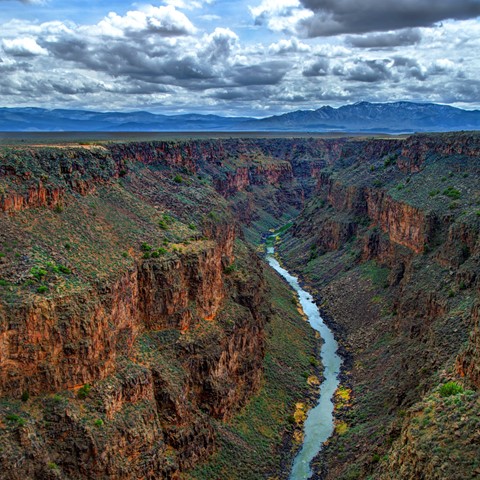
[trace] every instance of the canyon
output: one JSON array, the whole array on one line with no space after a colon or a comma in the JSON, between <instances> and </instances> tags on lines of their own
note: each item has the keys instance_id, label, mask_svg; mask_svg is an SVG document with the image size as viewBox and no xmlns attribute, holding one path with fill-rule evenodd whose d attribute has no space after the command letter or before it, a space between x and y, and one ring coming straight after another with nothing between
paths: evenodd
<instances>
[{"instance_id":1,"label":"canyon","mask_svg":"<svg viewBox=\"0 0 480 480\"><path fill-rule=\"evenodd\" d=\"M314 358L319 347L287 289L257 253L266 232L286 225L276 244L281 259L313 292L326 320L339 338L344 365L335 401L335 433L312 466L314 478L429 478L469 479L480 475L478 460L479 379L480 207L480 134L461 132L453 134L423 134L406 137L284 138L234 138L3 146L0 154L0 468L4 479L163 478L183 479L288 478L290 462L299 446L301 423L292 418L297 402L309 402L313 392L305 379L320 374ZM455 384L456 393L448 394L442 387ZM268 424L254 423L269 413Z\"/></svg>"}]
</instances>

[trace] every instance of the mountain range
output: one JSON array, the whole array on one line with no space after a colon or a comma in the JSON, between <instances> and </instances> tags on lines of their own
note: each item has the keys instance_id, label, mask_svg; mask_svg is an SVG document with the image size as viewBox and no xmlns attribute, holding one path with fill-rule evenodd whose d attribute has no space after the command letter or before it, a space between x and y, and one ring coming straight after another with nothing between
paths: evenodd
<instances>
[{"instance_id":1,"label":"mountain range","mask_svg":"<svg viewBox=\"0 0 480 480\"><path fill-rule=\"evenodd\" d=\"M169 115L155 114L143 111L129 112L100 112L81 110L30 108L0 108L0 131L8 132L63 131L142 132L157 131L171 132L206 131L238 131L347 132L407 133L433 131L480 130L480 109L470 111L439 104L406 102L380 103L360 102L336 108L325 106L315 110L301 110L265 118L235 117L195 114Z\"/></svg>"}]
</instances>

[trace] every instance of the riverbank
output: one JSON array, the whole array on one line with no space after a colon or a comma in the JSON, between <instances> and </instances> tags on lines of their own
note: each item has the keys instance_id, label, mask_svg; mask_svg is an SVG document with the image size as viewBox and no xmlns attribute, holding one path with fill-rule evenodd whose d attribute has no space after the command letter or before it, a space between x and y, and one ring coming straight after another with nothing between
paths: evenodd
<instances>
[{"instance_id":1,"label":"riverbank","mask_svg":"<svg viewBox=\"0 0 480 480\"><path fill-rule=\"evenodd\" d=\"M295 458L289 478L293 480L305 480L311 478L313 471L309 465L322 449L323 445L333 433L335 428L334 421L334 405L333 398L340 381L339 377L342 361L337 353L338 345L332 332L323 320L311 294L301 287L297 278L292 275L282 267L274 256L274 247L269 247L267 259L271 267L275 269L289 284L298 296L300 304L312 328L317 332L323 341L321 349L321 360L324 370L317 403L308 413L304 426L304 438L302 447Z\"/></svg>"}]
</instances>

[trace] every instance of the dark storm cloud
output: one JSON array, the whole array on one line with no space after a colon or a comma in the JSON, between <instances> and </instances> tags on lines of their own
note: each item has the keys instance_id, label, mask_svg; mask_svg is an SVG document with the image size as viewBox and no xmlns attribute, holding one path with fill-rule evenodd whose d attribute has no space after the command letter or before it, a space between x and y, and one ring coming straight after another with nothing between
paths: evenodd
<instances>
[{"instance_id":1,"label":"dark storm cloud","mask_svg":"<svg viewBox=\"0 0 480 480\"><path fill-rule=\"evenodd\" d=\"M242 99L246 97L247 93L246 91L238 89L231 89L227 90L222 90L211 93L208 97L221 100L233 100Z\"/></svg>"},{"instance_id":2,"label":"dark storm cloud","mask_svg":"<svg viewBox=\"0 0 480 480\"><path fill-rule=\"evenodd\" d=\"M402 46L408 46L417 44L421 41L422 37L421 33L419 29L407 29L396 32L381 33L358 36L351 36L347 37L346 42L349 45L356 48L390 48Z\"/></svg>"},{"instance_id":3,"label":"dark storm cloud","mask_svg":"<svg viewBox=\"0 0 480 480\"><path fill-rule=\"evenodd\" d=\"M244 66L236 67L231 78L236 84L245 86L250 85L275 85L281 82L290 67L290 64L286 62L276 61L271 61L249 66Z\"/></svg>"},{"instance_id":4,"label":"dark storm cloud","mask_svg":"<svg viewBox=\"0 0 480 480\"><path fill-rule=\"evenodd\" d=\"M306 77L312 77L327 76L329 69L329 60L325 58L322 58L312 63L303 70L302 75Z\"/></svg>"},{"instance_id":5,"label":"dark storm cloud","mask_svg":"<svg viewBox=\"0 0 480 480\"><path fill-rule=\"evenodd\" d=\"M382 0L300 0L303 5L314 12L314 15L301 21L298 28L307 37L328 36L349 33L362 33L395 30L406 28L429 26L446 19L462 20L476 17L480 15L480 2L476 0L397 0L393 2Z\"/></svg>"},{"instance_id":6,"label":"dark storm cloud","mask_svg":"<svg viewBox=\"0 0 480 480\"><path fill-rule=\"evenodd\" d=\"M339 65L333 69L333 74L337 76L343 77L347 80L361 82L371 83L383 81L391 78L392 74L387 64L387 60L370 60L364 61L358 60L354 62L353 66L347 66Z\"/></svg>"},{"instance_id":7,"label":"dark storm cloud","mask_svg":"<svg viewBox=\"0 0 480 480\"><path fill-rule=\"evenodd\" d=\"M417 60L411 58L403 57L395 57L394 60L393 67L404 73L405 78L412 78L416 79L420 81L425 81L428 76L426 71L421 66Z\"/></svg>"},{"instance_id":8,"label":"dark storm cloud","mask_svg":"<svg viewBox=\"0 0 480 480\"><path fill-rule=\"evenodd\" d=\"M58 59L69 61L93 71L106 73L114 77L125 77L136 80L164 83L168 83L173 81L200 80L213 78L212 68L208 62L201 62L195 55L181 58L175 50L165 48L149 49L142 43L128 42L123 39L113 39L108 42L94 44L76 36L57 39L52 42L47 41L39 42L41 46L49 51L51 55Z\"/></svg>"},{"instance_id":9,"label":"dark storm cloud","mask_svg":"<svg viewBox=\"0 0 480 480\"><path fill-rule=\"evenodd\" d=\"M61 82L63 83L57 82L52 82L51 87L57 92L63 95L73 95L82 94L95 93L102 89L98 85L92 84L94 85L76 85L67 81Z\"/></svg>"}]
</instances>

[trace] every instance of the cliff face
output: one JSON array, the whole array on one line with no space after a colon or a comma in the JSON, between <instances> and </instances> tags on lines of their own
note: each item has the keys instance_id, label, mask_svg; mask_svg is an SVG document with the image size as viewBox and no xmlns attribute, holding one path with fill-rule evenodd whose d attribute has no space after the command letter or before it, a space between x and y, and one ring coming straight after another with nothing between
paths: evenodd
<instances>
[{"instance_id":1,"label":"cliff face","mask_svg":"<svg viewBox=\"0 0 480 480\"><path fill-rule=\"evenodd\" d=\"M305 280L317 291L326 311L334 318L346 349L351 356L351 374L345 381L353 390L351 408L338 411L338 420L345 427L333 439L323 456L323 470L328 478L472 478L476 476L471 443L476 436L472 424L465 422L461 440L455 432L442 430L449 423L440 416L445 401L439 393L441 385L450 381L457 382L464 391L474 390L458 398L457 403L470 412L478 409L478 307L474 304L478 296L480 263L478 201L478 136L466 134L457 136L413 136L391 149L369 149L380 154L367 160L362 150L356 158L341 158L320 174L316 194L290 229L279 249L289 265L303 275ZM456 473L442 463L442 455L457 455L463 449L466 453ZM427 435L418 431L418 423L430 425ZM442 450L443 454L433 458L426 452L432 449ZM453 416L448 420L457 425Z\"/></svg>"},{"instance_id":2,"label":"cliff face","mask_svg":"<svg viewBox=\"0 0 480 480\"><path fill-rule=\"evenodd\" d=\"M478 388L480 388L480 305L477 304L472 310L471 323L471 329L469 342L465 351L461 353L457 359L457 370L462 377L466 377Z\"/></svg>"},{"instance_id":3,"label":"cliff face","mask_svg":"<svg viewBox=\"0 0 480 480\"><path fill-rule=\"evenodd\" d=\"M80 149L67 147L55 149L42 148L4 149L0 155L0 177L2 184L2 189L0 193L0 210L7 212L17 212L26 208L51 207L61 206L67 191L86 195L95 191L96 185L107 183L113 181L123 169L123 162L116 163L103 147L98 147L90 149L84 148Z\"/></svg>"},{"instance_id":4,"label":"cliff face","mask_svg":"<svg viewBox=\"0 0 480 480\"><path fill-rule=\"evenodd\" d=\"M39 160L44 155L21 150L22 165L33 172L28 181L34 183L43 175L63 193L59 198L63 209L50 210L55 204L46 193L36 197L22 183L17 170L2 176L4 207L1 262L0 357L0 412L2 433L0 463L4 478L171 478L209 456L216 448L212 418L227 419L259 389L264 351L264 327L270 313L261 263L247 247L238 248L238 228L215 191L185 176L183 160L172 153L165 163L140 151L134 161L105 156L105 163L87 163L84 150L53 151L46 171ZM8 208L8 198L20 198L15 209ZM82 178L75 183L70 176L79 171ZM64 169L64 155L74 168ZM195 208L190 208L189 194L195 199ZM182 184L172 178L183 174ZM92 188L79 189L87 181ZM141 176L143 189L136 189Z\"/></svg>"}]
</instances>

